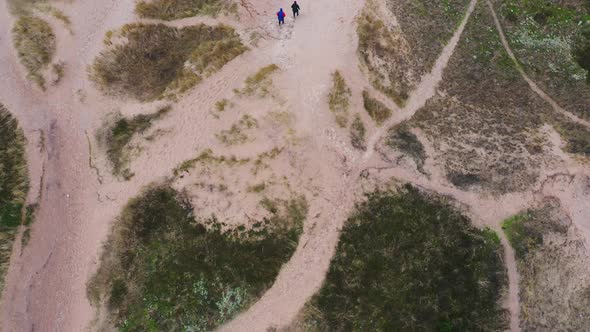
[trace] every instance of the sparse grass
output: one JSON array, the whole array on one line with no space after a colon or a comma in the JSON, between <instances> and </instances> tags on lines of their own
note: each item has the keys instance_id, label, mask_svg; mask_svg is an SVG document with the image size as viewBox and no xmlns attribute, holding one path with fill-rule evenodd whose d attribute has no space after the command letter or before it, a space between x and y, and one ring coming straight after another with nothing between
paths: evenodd
<instances>
[{"instance_id":1,"label":"sparse grass","mask_svg":"<svg viewBox=\"0 0 590 332\"><path fill-rule=\"evenodd\" d=\"M248 187L247 191L249 192L256 193L260 193L264 191L267 187L267 186L266 182L261 182L261 183Z\"/></svg>"},{"instance_id":2,"label":"sparse grass","mask_svg":"<svg viewBox=\"0 0 590 332\"><path fill-rule=\"evenodd\" d=\"M340 240L323 286L307 305L304 314L305 331L495 331L507 329L507 317L500 303L502 294L506 286L506 277L502 249L498 236L489 229L481 230L472 226L470 220L439 198L423 193L409 185L397 192L376 192L367 195L366 201L358 205L356 211L347 221L341 233Z\"/></svg>"},{"instance_id":3,"label":"sparse grass","mask_svg":"<svg viewBox=\"0 0 590 332\"><path fill-rule=\"evenodd\" d=\"M112 170L113 174L128 181L134 174L128 167L131 158L130 153L131 148L130 144L133 138L144 133L152 126L153 122L161 118L171 110L171 106L167 106L154 113L150 114L143 114L137 115L131 118L126 118L119 116L115 119L114 123L106 123L102 131L98 132L98 141L107 147L107 156L112 165Z\"/></svg>"},{"instance_id":4,"label":"sparse grass","mask_svg":"<svg viewBox=\"0 0 590 332\"><path fill-rule=\"evenodd\" d=\"M279 148L275 147L269 151L264 152L258 155L256 159L254 160L252 170L252 174L257 175L260 171L269 167L268 164L269 161L274 159L278 157L282 152L284 148Z\"/></svg>"},{"instance_id":5,"label":"sparse grass","mask_svg":"<svg viewBox=\"0 0 590 332\"><path fill-rule=\"evenodd\" d=\"M240 90L235 90L235 93L241 96L249 96L256 95L262 98L267 96L270 92L270 90L272 83L271 75L275 72L279 70L279 66L272 64L258 70L254 75L248 77L245 82L245 86Z\"/></svg>"},{"instance_id":6,"label":"sparse grass","mask_svg":"<svg viewBox=\"0 0 590 332\"><path fill-rule=\"evenodd\" d=\"M266 200L274 208L265 219L256 222L249 227L241 226L232 228L213 219L203 219L194 211L187 198L166 185L150 187L138 197L131 200L123 210L106 242L98 271L88 285L89 298L95 306L106 308L110 323L122 331L171 330L201 331L211 330L227 321L256 301L273 283L281 267L293 255L302 231L307 212L306 198L296 196L288 200Z\"/></svg>"},{"instance_id":7,"label":"sparse grass","mask_svg":"<svg viewBox=\"0 0 590 332\"><path fill-rule=\"evenodd\" d=\"M390 129L386 144L393 149L397 149L403 153L408 155L413 159L416 164L417 168L420 172L425 173L423 168L426 157L426 153L423 145L419 140L416 135L412 133L405 122Z\"/></svg>"},{"instance_id":8,"label":"sparse grass","mask_svg":"<svg viewBox=\"0 0 590 332\"><path fill-rule=\"evenodd\" d=\"M215 108L218 112L222 112L225 111L227 106L231 105L229 101L229 100L224 98L220 100L215 103Z\"/></svg>"},{"instance_id":9,"label":"sparse grass","mask_svg":"<svg viewBox=\"0 0 590 332\"><path fill-rule=\"evenodd\" d=\"M45 81L42 71L49 65L56 50L56 38L49 24L43 20L34 16L27 15L19 17L12 30L14 46L17 51L19 59L28 72L27 77L39 85L43 89L45 89Z\"/></svg>"},{"instance_id":10,"label":"sparse grass","mask_svg":"<svg viewBox=\"0 0 590 332\"><path fill-rule=\"evenodd\" d=\"M52 16L56 19L63 23L70 33L73 34L73 32L70 18L61 10L54 7L50 4L46 2L36 2L33 7L38 10L44 13L50 14Z\"/></svg>"},{"instance_id":11,"label":"sparse grass","mask_svg":"<svg viewBox=\"0 0 590 332\"><path fill-rule=\"evenodd\" d=\"M537 84L563 107L583 118L590 119L590 86L588 82L588 73L590 58L588 53L590 42L590 11L586 2L575 0L557 1L535 0L526 1L506 0L493 0L494 5L506 32L507 38L518 60L525 70Z\"/></svg>"},{"instance_id":12,"label":"sparse grass","mask_svg":"<svg viewBox=\"0 0 590 332\"><path fill-rule=\"evenodd\" d=\"M53 73L54 77L52 83L54 85L58 84L60 82L64 75L65 69L64 71L65 65L64 63L60 61L60 62L52 64L51 68L52 68Z\"/></svg>"},{"instance_id":13,"label":"sparse grass","mask_svg":"<svg viewBox=\"0 0 590 332\"><path fill-rule=\"evenodd\" d=\"M238 36L231 27L220 25L213 27L202 24L179 29L160 24L127 24L117 33L111 32L104 38L107 49L98 56L90 69L90 77L105 93L127 95L141 101L149 101L166 97L171 98L186 91L239 55L246 51ZM114 39L123 40L118 42Z\"/></svg>"},{"instance_id":14,"label":"sparse grass","mask_svg":"<svg viewBox=\"0 0 590 332\"><path fill-rule=\"evenodd\" d=\"M408 125L419 127L433 145L434 153L433 158L442 165L449 181L459 187L468 190L485 190L502 193L526 190L535 183L539 174L539 165L545 157L539 144L544 115L552 112L551 108L533 92L522 78L502 45L486 2L478 2L462 37L444 73L441 88L444 94L438 94L416 113Z\"/></svg>"},{"instance_id":15,"label":"sparse grass","mask_svg":"<svg viewBox=\"0 0 590 332\"><path fill-rule=\"evenodd\" d=\"M590 281L588 277L590 260L582 238L577 231L571 230L571 220L555 201L511 217L503 222L503 228L515 252L519 277L519 300L521 308L520 325L523 331L554 330L583 331L590 323Z\"/></svg>"},{"instance_id":16,"label":"sparse grass","mask_svg":"<svg viewBox=\"0 0 590 332\"><path fill-rule=\"evenodd\" d=\"M362 64L367 68L372 85L385 94L401 107L405 105L410 93L416 86L422 76L430 71L436 59L460 22L467 6L468 0L450 0L440 1L418 0L386 0L383 7L376 1L367 1L365 8L359 18L357 31L359 38L358 52ZM396 16L397 26L391 20L392 16Z\"/></svg>"},{"instance_id":17,"label":"sparse grass","mask_svg":"<svg viewBox=\"0 0 590 332\"><path fill-rule=\"evenodd\" d=\"M167 20L172 20L200 15L208 15L215 16L225 9L226 10L235 13L237 4L231 2L226 0L152 0L148 1L140 1L137 3L135 11L140 17Z\"/></svg>"},{"instance_id":18,"label":"sparse grass","mask_svg":"<svg viewBox=\"0 0 590 332\"><path fill-rule=\"evenodd\" d=\"M386 120L390 118L392 111L380 101L370 96L368 91L364 90L362 94L364 107L367 112L375 122L379 125L383 124Z\"/></svg>"},{"instance_id":19,"label":"sparse grass","mask_svg":"<svg viewBox=\"0 0 590 332\"><path fill-rule=\"evenodd\" d=\"M335 71L332 75L332 87L328 97L329 106L330 110L334 113L336 122L340 127L345 128L348 124L348 118L349 100L351 96L351 91L346 82L344 78L339 71Z\"/></svg>"},{"instance_id":20,"label":"sparse grass","mask_svg":"<svg viewBox=\"0 0 590 332\"><path fill-rule=\"evenodd\" d=\"M355 148L365 152L366 149L366 129L362 120L358 113L356 114L353 121L351 125L350 131L351 145Z\"/></svg>"},{"instance_id":21,"label":"sparse grass","mask_svg":"<svg viewBox=\"0 0 590 332\"><path fill-rule=\"evenodd\" d=\"M199 163L210 165L216 165L225 164L229 166L242 165L248 163L251 159L239 159L234 156L227 157L225 156L216 156L211 149L207 149L195 158L184 161L180 165L175 168L173 172L174 176L182 176L182 174L187 172L194 168Z\"/></svg>"},{"instance_id":22,"label":"sparse grass","mask_svg":"<svg viewBox=\"0 0 590 332\"><path fill-rule=\"evenodd\" d=\"M230 129L224 130L217 134L216 133L216 138L222 143L228 146L233 145L246 143L250 137L243 131L246 131L254 128L258 128L258 121L250 116L246 114L236 123L232 125Z\"/></svg>"},{"instance_id":23,"label":"sparse grass","mask_svg":"<svg viewBox=\"0 0 590 332\"><path fill-rule=\"evenodd\" d=\"M23 133L16 120L1 103L0 106L0 294L4 286L4 277L8 269L9 262L12 251L12 246L18 227L28 221L28 209L24 208L28 186L28 179L25 150L25 138Z\"/></svg>"}]
</instances>

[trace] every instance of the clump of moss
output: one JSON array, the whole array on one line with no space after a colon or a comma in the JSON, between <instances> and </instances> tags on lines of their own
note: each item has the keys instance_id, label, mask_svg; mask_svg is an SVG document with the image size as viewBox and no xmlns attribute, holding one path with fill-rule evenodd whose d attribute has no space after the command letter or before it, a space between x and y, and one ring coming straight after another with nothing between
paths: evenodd
<instances>
[{"instance_id":1,"label":"clump of moss","mask_svg":"<svg viewBox=\"0 0 590 332\"><path fill-rule=\"evenodd\" d=\"M351 96L351 91L346 82L344 78L339 71L335 71L332 75L332 87L328 97L329 99L329 106L330 110L334 113L337 124L341 127L346 127L348 122L348 116L349 100Z\"/></svg>"},{"instance_id":2,"label":"clump of moss","mask_svg":"<svg viewBox=\"0 0 590 332\"><path fill-rule=\"evenodd\" d=\"M357 113L351 125L350 131L351 145L355 148L364 151L366 150L366 129L362 120L360 116Z\"/></svg>"},{"instance_id":3,"label":"clump of moss","mask_svg":"<svg viewBox=\"0 0 590 332\"><path fill-rule=\"evenodd\" d=\"M89 284L88 293L94 305L106 307L110 324L124 331L167 330L211 330L230 319L253 303L271 286L281 267L295 251L307 212L307 205L303 197L295 197L289 200L267 200L265 204L271 207L267 217L248 228L241 226L234 228L218 222L213 218L205 220L197 217L187 198L166 185L150 187L138 197L131 200L120 215L105 245L99 269Z\"/></svg>"},{"instance_id":4,"label":"clump of moss","mask_svg":"<svg viewBox=\"0 0 590 332\"><path fill-rule=\"evenodd\" d=\"M125 180L129 180L134 175L128 167L131 158L130 153L130 143L135 136L140 135L147 131L152 126L153 122L161 118L171 110L171 106L166 106L154 113L150 114L143 114L137 115L131 118L118 117L113 123L107 123L103 129L98 135L98 140L107 147L107 156L112 165L112 170L114 175L123 177Z\"/></svg>"},{"instance_id":5,"label":"clump of moss","mask_svg":"<svg viewBox=\"0 0 590 332\"><path fill-rule=\"evenodd\" d=\"M256 94L260 97L266 97L270 92L269 90L272 85L272 80L270 76L275 72L279 70L279 66L272 64L258 70L256 73L248 77L245 82L245 86L240 90L235 90L236 94L243 96L251 96Z\"/></svg>"},{"instance_id":6,"label":"clump of moss","mask_svg":"<svg viewBox=\"0 0 590 332\"><path fill-rule=\"evenodd\" d=\"M0 293L4 285L4 277L7 270L12 250L12 244L18 228L21 224L26 223L28 214L25 205L26 196L28 189L28 178L25 151L25 138L23 133L16 120L1 103L0 106Z\"/></svg>"},{"instance_id":7,"label":"clump of moss","mask_svg":"<svg viewBox=\"0 0 590 332\"><path fill-rule=\"evenodd\" d=\"M21 62L28 72L28 78L34 81L43 89L45 89L45 80L41 71L49 65L56 50L56 38L49 24L36 16L24 15L17 20L12 30L13 40L16 49Z\"/></svg>"},{"instance_id":8,"label":"clump of moss","mask_svg":"<svg viewBox=\"0 0 590 332\"><path fill-rule=\"evenodd\" d=\"M248 49L242 43L232 27L221 25L213 27L202 24L179 29L161 24L127 24L117 33L109 32L104 44L109 48L97 57L90 69L90 78L97 83L104 92L125 94L141 101L149 101L160 98L171 97L186 91ZM115 36L126 42L112 42Z\"/></svg>"},{"instance_id":9,"label":"clump of moss","mask_svg":"<svg viewBox=\"0 0 590 332\"><path fill-rule=\"evenodd\" d=\"M141 1L137 3L135 11L141 17L166 20L172 20L200 15L212 15L214 16L224 9L235 12L237 4L233 4L229 1L219 0L156 0L152 1Z\"/></svg>"},{"instance_id":10,"label":"clump of moss","mask_svg":"<svg viewBox=\"0 0 590 332\"><path fill-rule=\"evenodd\" d=\"M248 135L244 131L254 128L258 128L258 124L257 120L248 115L244 115L238 122L232 125L230 129L223 130L216 135L217 139L224 144L230 146L228 145L242 144L248 141Z\"/></svg>"},{"instance_id":11,"label":"clump of moss","mask_svg":"<svg viewBox=\"0 0 590 332\"><path fill-rule=\"evenodd\" d=\"M370 96L370 94L366 90L362 92L364 107L367 112L374 121L379 125L383 124L391 115L392 111L380 101Z\"/></svg>"},{"instance_id":12,"label":"clump of moss","mask_svg":"<svg viewBox=\"0 0 590 332\"><path fill-rule=\"evenodd\" d=\"M356 212L348 219L342 231L340 241L323 286L306 307L304 321L307 330L352 331L383 331L406 330L442 331L482 331L502 330L507 328L507 321L500 302L502 292L506 285L506 279L501 246L498 236L491 230L481 230L472 226L469 220L443 201L421 192L409 185L397 192L376 192L367 195L366 201L358 205Z\"/></svg>"}]
</instances>

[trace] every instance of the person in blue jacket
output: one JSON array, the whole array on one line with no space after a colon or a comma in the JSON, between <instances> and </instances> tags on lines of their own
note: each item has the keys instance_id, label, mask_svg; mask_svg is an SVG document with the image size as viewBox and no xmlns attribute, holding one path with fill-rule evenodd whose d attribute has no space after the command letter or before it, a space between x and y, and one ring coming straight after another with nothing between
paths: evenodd
<instances>
[{"instance_id":1,"label":"person in blue jacket","mask_svg":"<svg viewBox=\"0 0 590 332\"><path fill-rule=\"evenodd\" d=\"M281 8L279 12L277 14L278 19L279 23L279 25L281 25L285 23L285 18L286 14L284 12L282 8Z\"/></svg>"}]
</instances>

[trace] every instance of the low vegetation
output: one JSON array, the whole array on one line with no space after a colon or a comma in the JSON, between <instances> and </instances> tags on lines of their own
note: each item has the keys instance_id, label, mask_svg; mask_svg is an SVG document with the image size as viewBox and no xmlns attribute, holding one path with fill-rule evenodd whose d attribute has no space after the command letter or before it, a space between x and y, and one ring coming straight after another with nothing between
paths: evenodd
<instances>
[{"instance_id":1,"label":"low vegetation","mask_svg":"<svg viewBox=\"0 0 590 332\"><path fill-rule=\"evenodd\" d=\"M355 148L364 151L366 150L366 129L362 120L360 116L356 114L353 121L351 125L350 131L351 145Z\"/></svg>"},{"instance_id":2,"label":"low vegetation","mask_svg":"<svg viewBox=\"0 0 590 332\"><path fill-rule=\"evenodd\" d=\"M467 24L465 31L444 73L440 89L446 93L438 93L417 112L408 125L419 127L433 145L435 161L443 166L447 179L457 187L467 190L486 190L501 193L525 190L535 183L539 174L539 166L545 157L543 153L546 142L542 135L543 117L552 114L552 108L534 93L523 79L503 47L490 12L485 2L479 2Z\"/></svg>"},{"instance_id":3,"label":"low vegetation","mask_svg":"<svg viewBox=\"0 0 590 332\"><path fill-rule=\"evenodd\" d=\"M417 168L420 172L424 173L424 169L423 169L426 157L426 153L423 145L414 133L411 132L409 127L404 123L403 123L390 129L385 143L392 149L398 150L412 158L416 164Z\"/></svg>"},{"instance_id":4,"label":"low vegetation","mask_svg":"<svg viewBox=\"0 0 590 332\"><path fill-rule=\"evenodd\" d=\"M366 5L359 19L357 32L359 36L358 52L362 63L367 70L373 86L384 93L400 106L404 105L408 98L410 91L414 89L423 75L430 71L435 61L461 20L467 6L468 0L451 0L439 1L417 0L386 0L383 6L380 1L370 0Z\"/></svg>"},{"instance_id":5,"label":"low vegetation","mask_svg":"<svg viewBox=\"0 0 590 332\"><path fill-rule=\"evenodd\" d=\"M519 285L520 291L521 320L520 325L523 331L554 330L562 330L581 331L590 325L590 264L583 238L571 229L571 220L560 208L558 203L550 202L545 205L529 210L505 220L502 227L515 251L520 279Z\"/></svg>"},{"instance_id":6,"label":"low vegetation","mask_svg":"<svg viewBox=\"0 0 590 332\"><path fill-rule=\"evenodd\" d=\"M144 133L153 126L153 122L161 118L171 110L171 107L167 106L154 113L137 115L131 118L127 118L117 115L114 121L107 121L102 129L98 132L97 139L107 150L107 157L112 166L112 171L114 175L128 180L135 174L128 168L131 157L131 152L133 148L131 144L133 138Z\"/></svg>"},{"instance_id":7,"label":"low vegetation","mask_svg":"<svg viewBox=\"0 0 590 332\"><path fill-rule=\"evenodd\" d=\"M114 327L124 331L164 330L169 331L197 331L212 330L233 317L256 301L273 283L281 267L291 256L296 248L307 212L307 203L303 197L294 197L288 200L263 199L261 206L267 210L267 217L248 226L231 227L220 223L214 218L204 219L198 217L198 211L194 211L187 198L166 185L150 186L138 197L131 200L123 210L105 244L99 269L90 282L88 288L89 297L94 305L104 309L109 320L103 323L103 328Z\"/></svg>"},{"instance_id":8,"label":"low vegetation","mask_svg":"<svg viewBox=\"0 0 590 332\"><path fill-rule=\"evenodd\" d=\"M377 125L382 125L385 121L391 117L392 111L380 101L370 96L368 91L364 90L362 94L364 107L367 112L371 118L375 121Z\"/></svg>"},{"instance_id":9,"label":"low vegetation","mask_svg":"<svg viewBox=\"0 0 590 332\"><path fill-rule=\"evenodd\" d=\"M248 77L245 81L244 87L240 91L239 89L235 90L235 93L241 96L251 96L256 95L261 98L265 97L269 95L272 84L272 80L271 75L280 69L276 64L272 64L258 70L256 73Z\"/></svg>"},{"instance_id":10,"label":"low vegetation","mask_svg":"<svg viewBox=\"0 0 590 332\"><path fill-rule=\"evenodd\" d=\"M43 71L50 63L56 50L56 38L49 24L36 16L25 15L18 18L14 25L12 31L14 46L17 51L19 59L28 72L27 77L39 85L43 89L45 89L45 80L43 76Z\"/></svg>"},{"instance_id":11,"label":"low vegetation","mask_svg":"<svg viewBox=\"0 0 590 332\"><path fill-rule=\"evenodd\" d=\"M152 0L148 1L139 1L136 6L136 12L140 17L167 20L172 20L200 15L216 15L224 9L234 14L237 12L237 4L227 0Z\"/></svg>"},{"instance_id":12,"label":"low vegetation","mask_svg":"<svg viewBox=\"0 0 590 332\"><path fill-rule=\"evenodd\" d=\"M520 63L534 81L563 107L583 118L590 119L590 88L588 84L590 57L590 8L583 1L577 0L555 1L540 1L494 0L493 2L503 24L509 43Z\"/></svg>"},{"instance_id":13,"label":"low vegetation","mask_svg":"<svg viewBox=\"0 0 590 332\"><path fill-rule=\"evenodd\" d=\"M181 28L169 27L163 24L127 24L120 31L107 33L105 40L106 49L97 57L90 69L90 77L105 93L126 95L141 101L149 101L165 97L172 98L196 85L204 78L218 70L230 61L247 50L232 27L221 25L212 27L203 24Z\"/></svg>"},{"instance_id":14,"label":"low vegetation","mask_svg":"<svg viewBox=\"0 0 590 332\"><path fill-rule=\"evenodd\" d=\"M344 128L348 125L348 112L351 94L351 91L346 82L344 78L339 71L335 71L332 75L332 87L328 96L329 100L329 106L330 110L334 113L336 123L341 127Z\"/></svg>"},{"instance_id":15,"label":"low vegetation","mask_svg":"<svg viewBox=\"0 0 590 332\"><path fill-rule=\"evenodd\" d=\"M408 185L396 192L387 191L368 194L365 202L359 204L355 212L348 220L343 228L335 256L332 261L324 285L305 307L301 324L306 331L394 331L398 330L449 331L492 331L507 329L506 314L500 303L506 284L506 276L502 258L502 247L496 234L488 229L481 230L472 226L470 221L441 199L422 192Z\"/></svg>"},{"instance_id":16,"label":"low vegetation","mask_svg":"<svg viewBox=\"0 0 590 332\"><path fill-rule=\"evenodd\" d=\"M25 205L26 196L28 189L28 178L25 151L25 137L16 120L1 103L0 105L0 295L4 286L4 277L8 269L9 262L12 251L12 245L18 229L21 224L27 223L28 215Z\"/></svg>"},{"instance_id":17,"label":"low vegetation","mask_svg":"<svg viewBox=\"0 0 590 332\"><path fill-rule=\"evenodd\" d=\"M222 143L228 146L238 144L242 144L248 141L250 137L244 132L254 128L258 128L258 121L252 117L248 115L244 115L238 122L232 125L230 129L224 130L217 134L216 135L217 139Z\"/></svg>"},{"instance_id":18,"label":"low vegetation","mask_svg":"<svg viewBox=\"0 0 590 332\"><path fill-rule=\"evenodd\" d=\"M175 177L180 176L194 168L197 164L201 163L206 164L214 164L219 165L224 164L228 166L242 165L250 162L250 159L239 159L234 156L229 156L229 157L221 155L219 156L215 155L212 150L208 149L195 158L187 160L183 162L178 166L174 169L173 173Z\"/></svg>"}]
</instances>

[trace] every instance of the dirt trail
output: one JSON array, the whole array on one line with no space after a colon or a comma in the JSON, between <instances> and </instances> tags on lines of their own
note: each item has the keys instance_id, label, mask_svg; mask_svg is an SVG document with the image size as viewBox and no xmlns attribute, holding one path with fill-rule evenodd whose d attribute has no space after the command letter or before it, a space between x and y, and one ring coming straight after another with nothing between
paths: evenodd
<instances>
[{"instance_id":1,"label":"dirt trail","mask_svg":"<svg viewBox=\"0 0 590 332\"><path fill-rule=\"evenodd\" d=\"M560 113L567 117L574 122L582 125L590 129L590 122L580 118L574 114L564 109L540 88L526 73L511 49L507 40L502 26L497 16L495 9L489 0L485 0L491 12L495 22L496 27L501 39L501 41L506 51L514 63L517 69L530 88L541 98L549 104L555 111Z\"/></svg>"},{"instance_id":2,"label":"dirt trail","mask_svg":"<svg viewBox=\"0 0 590 332\"><path fill-rule=\"evenodd\" d=\"M321 285L338 241L339 231L362 191L361 174L379 163L374 150L387 128L409 118L432 97L477 1L472 0L463 21L437 61L431 73L425 75L405 108L370 136L368 151L363 156L350 148L348 133L336 127L326 102L332 72L339 68L355 93L369 86L366 76L360 71L356 52L357 38L354 22L363 5L361 0L332 1L324 0L305 3L296 24L290 16L285 26L277 29L274 14L253 8L274 8L270 0L242 1L248 13L239 23L223 17L216 19L191 18L162 23L178 27L199 23L213 24L224 23L236 26L246 41L252 31L259 33L263 42L227 65L184 96L173 107L174 111L156 125L161 128L172 128L172 132L152 143L130 166L136 174L129 182L118 182L109 175L103 155L89 150L94 142L91 138L106 113L118 110L127 115L150 112L162 104L115 100L102 96L87 79L86 68L101 50L104 32L132 22L160 22L156 20L137 20L133 15L134 0L89 2L74 2L62 6L73 22L74 35L67 34L63 26L53 24L58 31L58 58L66 62L66 74L59 86L50 86L47 92L41 92L27 81L10 42L11 19L7 13L5 0L0 1L0 100L18 117L29 139L29 161L33 183L40 185L41 172L45 169L40 208L29 245L13 256L1 305L2 331L82 331L91 320L94 313L86 297L86 282L95 269L101 242L105 239L110 224L125 203L147 184L169 175L176 165L215 144L215 133L228 125L216 120L208 112L217 100L228 97L250 75L260 67L275 63L282 69L274 81L286 108L296 115L295 129L304 142L292 152L298 159L296 173L302 179L312 179L319 189L311 203L308 222L296 252L290 261L284 266L272 288L254 306L220 329L262 331L269 327L287 325ZM394 177L452 197L467 206L475 222L499 229L499 222L538 198L532 192L499 197L488 197L458 190L439 177L428 178L402 168L383 170L381 176ZM506 257L510 280L511 329L518 330L518 284L513 253L508 248ZM247 156L267 150L273 142L265 142L255 146L229 152ZM40 129L45 133L46 148L40 151L35 146ZM557 195L560 187L546 186L539 195ZM354 96L352 105L362 109L358 96ZM582 185L566 193L571 196L583 189ZM89 159L99 167L91 169ZM576 217L581 220L587 215L583 212Z\"/></svg>"}]
</instances>

